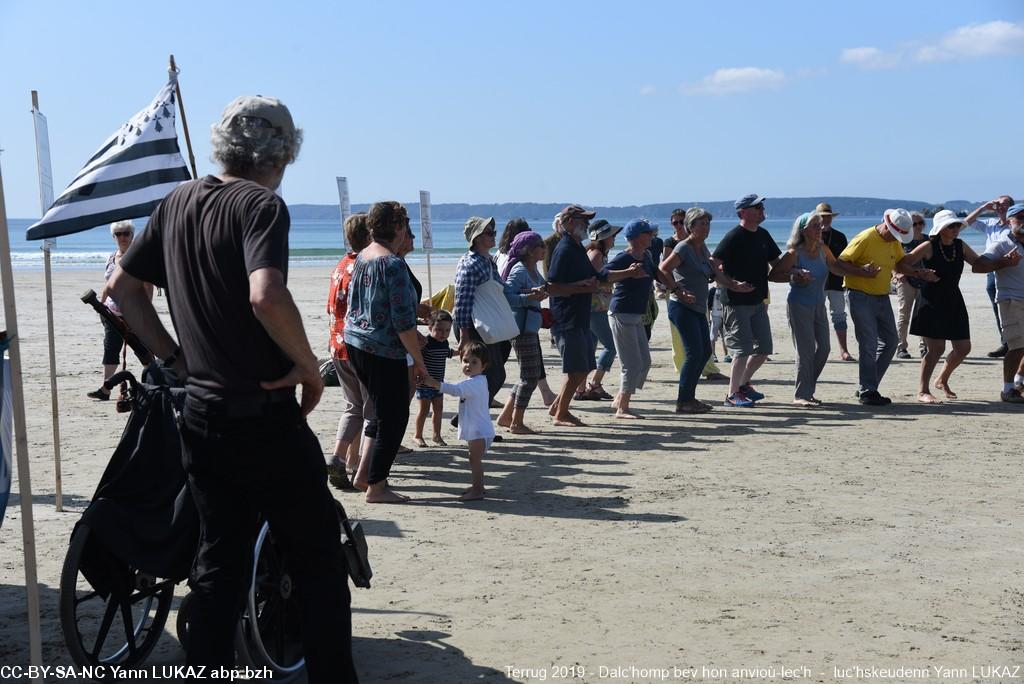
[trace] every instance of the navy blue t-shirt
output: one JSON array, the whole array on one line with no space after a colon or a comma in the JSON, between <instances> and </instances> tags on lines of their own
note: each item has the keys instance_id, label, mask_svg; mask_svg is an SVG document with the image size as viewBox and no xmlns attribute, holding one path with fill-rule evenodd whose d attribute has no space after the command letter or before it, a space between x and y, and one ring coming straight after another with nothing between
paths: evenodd
<instances>
[{"instance_id":1,"label":"navy blue t-shirt","mask_svg":"<svg viewBox=\"0 0 1024 684\"><path fill-rule=\"evenodd\" d=\"M568 284L596 277L600 280L607 280L607 271L598 272L594 269L583 246L568 235L563 234L553 251L547 274L547 281L555 283ZM579 328L590 329L591 292L566 296L552 296L550 307L554 321L551 329L555 333Z\"/></svg>"},{"instance_id":2,"label":"navy blue t-shirt","mask_svg":"<svg viewBox=\"0 0 1024 684\"><path fill-rule=\"evenodd\" d=\"M646 310L649 302L653 280L655 276L655 265L649 250L645 250L642 259L643 269L648 275L643 278L630 278L617 282L614 286L609 310L614 313L643 314ZM625 270L638 261L626 250L616 255L607 265L607 269L611 271Z\"/></svg>"}]
</instances>

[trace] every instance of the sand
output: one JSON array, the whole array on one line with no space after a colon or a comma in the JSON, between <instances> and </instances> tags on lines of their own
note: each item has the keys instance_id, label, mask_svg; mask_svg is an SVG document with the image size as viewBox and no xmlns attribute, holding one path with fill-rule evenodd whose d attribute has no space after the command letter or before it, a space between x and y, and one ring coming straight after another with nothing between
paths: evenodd
<instances>
[{"instance_id":1,"label":"sand","mask_svg":"<svg viewBox=\"0 0 1024 684\"><path fill-rule=\"evenodd\" d=\"M552 428L539 404L526 417L543 435L508 438L486 457L488 500L466 505L455 500L470 479L464 447L445 423L449 447L421 449L397 460L392 482L417 501L401 506L367 505L356 493L335 493L367 530L375 576L372 590L353 589L354 648L362 681L491 682L584 681L778 680L786 674L811 681L849 680L883 667L903 681L911 668L963 668L931 671L930 681L970 681L1024 662L1019 408L999 403L1000 362L983 356L998 344L982 276L964 276L976 349L952 381L961 398L932 408L914 402L918 361L895 361L881 388L896 403L872 411L855 403L857 364L830 361L817 393L828 404L819 410L792 409L793 355L784 309L785 286L773 287L771 310L776 350L757 384L769 397L754 410L717 408L707 416L681 417L672 412L676 384L664 311L655 325L652 378L633 403L647 421L614 421L607 403L582 402L578 412L593 428ZM45 664L71 665L60 634L56 603L60 571L72 526L87 504L126 419L112 405L84 397L98 385L102 327L77 297L88 287L101 289L102 272L55 272L65 512L54 511L54 475L42 273L16 273L25 378ZM28 652L18 480L0 534L0 664L28 664ZM325 300L329 267L294 268L289 279L315 349L326 348ZM331 450L340 403L339 389L328 389L310 421L325 450ZM173 634L173 613L150 664L184 664L184 654ZM720 405L724 385L701 384L697 397ZM434 268L434 286L452 278L449 265ZM544 337L549 373L558 382L557 361ZM617 387L617 366L605 387Z\"/></svg>"}]
</instances>

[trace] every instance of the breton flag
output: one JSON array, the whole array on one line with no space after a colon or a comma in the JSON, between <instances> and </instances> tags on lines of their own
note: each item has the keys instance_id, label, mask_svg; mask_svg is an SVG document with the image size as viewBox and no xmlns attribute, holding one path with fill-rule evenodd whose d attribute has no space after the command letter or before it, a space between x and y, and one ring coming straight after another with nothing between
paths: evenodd
<instances>
[{"instance_id":1,"label":"breton flag","mask_svg":"<svg viewBox=\"0 0 1024 684\"><path fill-rule=\"evenodd\" d=\"M172 76L150 104L120 127L89 160L64 192L54 201L41 220L28 229L26 239L31 240L53 238L86 230L90 228L120 220L149 216L166 195L181 183L192 178L179 151L175 127L175 93L176 77Z\"/></svg>"}]
</instances>

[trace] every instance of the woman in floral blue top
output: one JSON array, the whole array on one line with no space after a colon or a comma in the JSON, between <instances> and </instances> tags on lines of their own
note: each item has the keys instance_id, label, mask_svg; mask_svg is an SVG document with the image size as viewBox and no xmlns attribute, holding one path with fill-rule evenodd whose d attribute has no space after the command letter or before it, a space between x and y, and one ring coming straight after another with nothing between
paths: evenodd
<instances>
[{"instance_id":1,"label":"woman in floral blue top","mask_svg":"<svg viewBox=\"0 0 1024 684\"><path fill-rule=\"evenodd\" d=\"M413 373L416 378L427 377L416 334L416 314L417 296L406 266L397 253L410 231L408 214L399 202L377 202L370 209L367 220L372 243L358 254L352 276L348 311L345 326L345 339L350 361L357 375L366 388L375 409L375 417L368 422L364 435L375 440L368 467L361 465L355 477L355 486L366 489L366 502L371 503L398 503L409 499L389 489L387 479L409 420L409 377L405 354L413 357Z\"/></svg>"}]
</instances>

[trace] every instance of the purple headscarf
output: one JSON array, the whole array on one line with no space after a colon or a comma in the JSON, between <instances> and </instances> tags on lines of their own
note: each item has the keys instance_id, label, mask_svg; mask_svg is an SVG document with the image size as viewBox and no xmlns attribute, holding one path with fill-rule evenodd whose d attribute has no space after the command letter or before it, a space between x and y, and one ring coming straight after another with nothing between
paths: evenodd
<instances>
[{"instance_id":1,"label":"purple headscarf","mask_svg":"<svg viewBox=\"0 0 1024 684\"><path fill-rule=\"evenodd\" d=\"M501 274L502 280L507 280L509 274L514 265L520 261L528 252L537 247L543 245L543 238L539 233L532 231L525 231L516 235L513 239L508 250L509 258Z\"/></svg>"}]
</instances>

